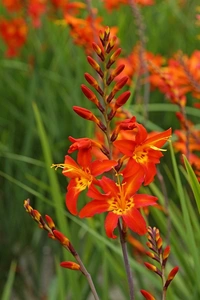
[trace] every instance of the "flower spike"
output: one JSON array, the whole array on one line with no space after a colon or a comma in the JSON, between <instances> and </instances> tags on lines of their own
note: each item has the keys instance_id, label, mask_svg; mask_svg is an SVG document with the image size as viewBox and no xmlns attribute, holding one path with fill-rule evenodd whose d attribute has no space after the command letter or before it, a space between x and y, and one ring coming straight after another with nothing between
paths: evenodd
<instances>
[{"instance_id":1,"label":"flower spike","mask_svg":"<svg viewBox=\"0 0 200 300\"><path fill-rule=\"evenodd\" d=\"M30 204L30 200L28 199L24 201L24 208L39 225L41 224L44 226L40 226L41 229L45 229L48 233L49 238L59 241L62 246L72 254L77 263L69 261L62 262L61 261L60 266L64 268L68 268L68 269L81 271L81 272L87 279L89 285L94 296L95 300L99 300L96 290L91 277L80 258L78 254L69 240L64 234L59 231L55 229L55 225L51 217L47 215L45 216L46 222L44 220L39 212L31 207Z\"/></svg>"},{"instance_id":2,"label":"flower spike","mask_svg":"<svg viewBox=\"0 0 200 300\"><path fill-rule=\"evenodd\" d=\"M157 268L157 266L147 262L144 263L147 268L160 276L162 280L162 284L163 290L162 289L163 297L165 297L167 289L172 280L173 280L179 269L177 266L172 269L167 278L167 281L165 278L165 268L167 260L169 256L170 251L170 247L168 245L164 250L163 252L162 247L162 240L160 236L159 230L155 227L153 228L149 226L148 229L148 240L147 244L148 248L152 251L146 252L147 256L155 260L159 263L160 267L160 269ZM147 297L146 299L152 299ZM145 294L142 293L144 296L145 298Z\"/></svg>"}]
</instances>

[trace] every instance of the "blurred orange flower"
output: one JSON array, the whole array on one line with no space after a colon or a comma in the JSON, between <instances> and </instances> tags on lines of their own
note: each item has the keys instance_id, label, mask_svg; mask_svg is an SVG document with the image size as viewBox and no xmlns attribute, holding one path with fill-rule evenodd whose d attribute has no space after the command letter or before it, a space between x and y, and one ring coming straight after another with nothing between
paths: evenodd
<instances>
[{"instance_id":1,"label":"blurred orange flower","mask_svg":"<svg viewBox=\"0 0 200 300\"><path fill-rule=\"evenodd\" d=\"M22 1L20 0L2 0L2 3L6 8L9 12L14 12L18 11L23 8Z\"/></svg>"},{"instance_id":2,"label":"blurred orange flower","mask_svg":"<svg viewBox=\"0 0 200 300\"><path fill-rule=\"evenodd\" d=\"M188 93L192 93L193 97L200 99L200 62L199 64L200 58L200 51L195 50L190 57L179 53L174 56L174 57L169 59L167 66L162 67L158 68L152 68L151 82L152 86L157 87L161 90L160 91L166 94L169 94L169 98L173 98L172 95L177 98L182 98ZM183 100L186 102L186 99Z\"/></svg>"},{"instance_id":3,"label":"blurred orange flower","mask_svg":"<svg viewBox=\"0 0 200 300\"><path fill-rule=\"evenodd\" d=\"M125 69L123 73L123 75L125 74L131 78L143 74L144 70L143 69L143 62L141 62L140 53L140 46L136 45L133 49L130 55L126 58L124 58L118 59L117 64L120 65L125 65ZM151 76L152 70L152 65L156 67L161 67L165 61L164 57L160 55L155 54L146 51L144 54L145 59L148 63L147 67L150 74L149 78L150 82L154 82L155 80L155 75ZM129 80L129 85L131 82L131 80ZM117 79L120 78L118 75ZM156 80L158 76L159 77L157 74Z\"/></svg>"},{"instance_id":4,"label":"blurred orange flower","mask_svg":"<svg viewBox=\"0 0 200 300\"><path fill-rule=\"evenodd\" d=\"M31 0L28 6L28 14L30 17L32 21L33 27L37 28L41 26L41 16L45 13L47 9L47 5L46 0Z\"/></svg>"},{"instance_id":5,"label":"blurred orange flower","mask_svg":"<svg viewBox=\"0 0 200 300\"><path fill-rule=\"evenodd\" d=\"M84 47L84 48L88 54L93 51L92 50L92 42L94 41L94 37L98 35L100 30L104 31L104 27L102 24L102 18L98 17L93 19L91 16L86 17L88 18L83 19L74 17L68 14L65 14L65 19L66 23L70 26L70 33L74 41L74 43L80 46ZM111 29L110 27L111 35L115 35L117 31L117 27L112 27Z\"/></svg>"},{"instance_id":6,"label":"blurred orange flower","mask_svg":"<svg viewBox=\"0 0 200 300\"><path fill-rule=\"evenodd\" d=\"M127 0L103 0L105 7L108 11L110 11L114 9L116 9L122 4L129 4L129 1ZM152 5L154 4L154 0L134 0L136 4L138 4L142 6L147 6Z\"/></svg>"},{"instance_id":7,"label":"blurred orange flower","mask_svg":"<svg viewBox=\"0 0 200 300\"><path fill-rule=\"evenodd\" d=\"M85 4L81 2L71 2L71 3L67 0L51 0L51 1L53 5L56 9L61 9L64 11L62 12L68 13L70 12L72 14L77 14L79 11L79 9L85 8Z\"/></svg>"},{"instance_id":8,"label":"blurred orange flower","mask_svg":"<svg viewBox=\"0 0 200 300\"><path fill-rule=\"evenodd\" d=\"M11 20L7 20L1 17L0 22L0 35L4 41L7 46L7 49L6 56L11 57L17 56L19 52L21 47L25 44L27 38L27 34L28 30L26 22L21 18L16 18Z\"/></svg>"}]
</instances>

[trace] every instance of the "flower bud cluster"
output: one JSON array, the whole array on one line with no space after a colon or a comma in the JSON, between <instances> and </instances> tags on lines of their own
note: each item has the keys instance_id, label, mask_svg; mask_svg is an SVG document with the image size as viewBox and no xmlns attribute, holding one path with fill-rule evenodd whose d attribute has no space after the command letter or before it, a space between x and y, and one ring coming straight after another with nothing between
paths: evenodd
<instances>
[{"instance_id":1,"label":"flower bud cluster","mask_svg":"<svg viewBox=\"0 0 200 300\"><path fill-rule=\"evenodd\" d=\"M174 278L177 273L179 269L177 266L173 268L170 272L167 277L167 280L165 277L165 269L167 261L169 257L170 251L170 247L168 244L163 250L163 243L162 239L160 235L159 229L155 227L153 228L149 226L148 229L148 238L147 247L151 250L146 252L146 255L155 261L156 261L159 266L146 262L144 263L147 268L157 274L162 280L162 291L164 299L169 285ZM150 300L155 300L155 298L148 292L144 290L140 290L145 299Z\"/></svg>"}]
</instances>

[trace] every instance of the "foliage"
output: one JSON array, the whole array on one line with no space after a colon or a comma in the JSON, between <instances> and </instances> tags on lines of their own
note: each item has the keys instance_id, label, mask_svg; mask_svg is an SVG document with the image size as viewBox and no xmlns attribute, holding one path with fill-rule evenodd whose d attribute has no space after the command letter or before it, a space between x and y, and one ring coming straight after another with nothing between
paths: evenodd
<instances>
[{"instance_id":1,"label":"foliage","mask_svg":"<svg viewBox=\"0 0 200 300\"><path fill-rule=\"evenodd\" d=\"M123 50L121 58L126 65L125 71L129 77L129 85L131 96L125 107L150 131L163 131L172 126L173 135L170 149L161 160L155 180L147 187L141 187L141 193L150 194L158 198L159 208L152 207L145 214L151 226L159 228L165 248L169 243L171 249L167 270L168 274L175 265L179 266L179 271L169 288L168 295L169 300L188 299L199 299L200 295L198 264L199 265L200 224L199 217L199 185L195 176L199 177L199 92L200 78L198 65L199 55L195 50L199 48L199 27L195 23L197 1L157 0L152 6L131 6L132 1L127 1L111 11L106 9L104 2L108 5L109 1L93 1L92 6L99 10L92 9L89 2L70 6L71 0L68 8L61 5L62 1L46 1L46 7L39 5L38 16L35 20L28 0L26 10L19 7L11 9L6 6L8 1L4 0L0 6L0 56L0 123L1 129L0 152L1 167L0 171L1 241L0 253L1 259L0 287L2 299L36 299L40 298L57 299L88 299L90 290L80 273L59 268L59 261L71 259L70 253L62 252L57 244L47 238L24 212L23 200L29 197L32 205L42 213L51 215L60 231L68 237L78 251L91 274L98 293L101 299L117 299L128 299L128 291L120 247L119 242L108 239L103 228L104 216L100 215L90 219L79 219L70 214L64 204L66 180L64 176L50 168L52 163L63 161L70 144L67 136L93 138L94 125L77 117L73 111L71 106L82 106L97 112L83 94L80 87L84 80L84 72L90 72L85 53L90 55L91 43L95 35L93 31L97 32L107 25L111 27L111 31L119 37L118 43ZM139 289L150 291L158 300L162 289L161 282L157 276L144 267L146 246L146 237L139 237L132 233L128 247L131 254L130 263L136 282L136 299L143 299ZM23 30L15 44L15 36L9 36L9 19L20 18ZM179 151L185 155L186 174ZM84 205L86 197L81 193L79 202ZM144 80L150 74L151 88ZM140 57L148 57L149 65L144 58L142 67ZM130 69L127 63L130 59L134 68ZM140 241L140 248L134 240ZM14 4L21 2L12 0ZM195 175L190 166L194 167Z\"/></svg>"}]
</instances>

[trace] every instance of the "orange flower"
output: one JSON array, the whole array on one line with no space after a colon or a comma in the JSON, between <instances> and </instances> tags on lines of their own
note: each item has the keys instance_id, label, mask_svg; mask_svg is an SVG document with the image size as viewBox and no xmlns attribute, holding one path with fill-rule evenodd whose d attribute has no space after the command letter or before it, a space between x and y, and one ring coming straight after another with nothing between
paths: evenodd
<instances>
[{"instance_id":1,"label":"orange flower","mask_svg":"<svg viewBox=\"0 0 200 300\"><path fill-rule=\"evenodd\" d=\"M167 66L156 69L152 69L152 76L151 74L152 82L152 86L158 87L161 91L167 95L170 99L175 97L178 98L184 97L187 93L191 92L194 98L200 99L200 71L199 69L200 51L195 50L190 57L186 56L181 53L176 54L174 57L169 59Z\"/></svg>"},{"instance_id":2,"label":"orange flower","mask_svg":"<svg viewBox=\"0 0 200 300\"><path fill-rule=\"evenodd\" d=\"M14 12L18 11L23 8L22 1L20 0L2 0L2 3L6 8L9 12Z\"/></svg>"},{"instance_id":3,"label":"orange flower","mask_svg":"<svg viewBox=\"0 0 200 300\"><path fill-rule=\"evenodd\" d=\"M127 4L129 3L128 0L103 0L105 6L108 11L112 11L110 10L116 9L122 4ZM147 6L152 5L154 4L154 0L134 0L136 4L138 4L142 6Z\"/></svg>"},{"instance_id":4,"label":"orange flower","mask_svg":"<svg viewBox=\"0 0 200 300\"><path fill-rule=\"evenodd\" d=\"M0 20L0 34L7 46L7 49L6 56L11 57L18 55L20 49L25 43L26 42L28 29L24 19L20 18L16 18L11 20L7 20L3 18L1 19Z\"/></svg>"},{"instance_id":5,"label":"orange flower","mask_svg":"<svg viewBox=\"0 0 200 300\"><path fill-rule=\"evenodd\" d=\"M72 14L73 15L78 14L79 10L83 8L85 8L85 4L80 2L73 2L71 3L67 0L51 0L51 2L56 9L62 9L63 11L64 12L68 14Z\"/></svg>"},{"instance_id":6,"label":"orange flower","mask_svg":"<svg viewBox=\"0 0 200 300\"><path fill-rule=\"evenodd\" d=\"M94 19L90 17L90 16L84 19L77 18L72 16L67 13L65 15L65 19L66 23L71 27L70 33L74 41L74 43L80 46L84 47L87 53L91 53L91 47L92 43L94 40L94 36L98 36L100 30L104 31L104 28L102 24L102 18L98 17ZM117 27L113 27L109 30L111 31L111 35L115 35L117 31Z\"/></svg>"},{"instance_id":7,"label":"orange flower","mask_svg":"<svg viewBox=\"0 0 200 300\"><path fill-rule=\"evenodd\" d=\"M105 228L107 236L111 238L115 238L118 237L112 233L117 226L118 221L121 216L123 223L123 229L125 232L128 227L133 231L141 235L145 234L147 230L145 221L139 211L139 208L144 207L156 204L157 198L150 195L136 194L142 183L144 179L144 172L140 169L141 170L136 169L135 172L131 178L124 179L121 183L119 179L117 184L112 180L104 176L99 182L105 194L100 193L92 184L87 194L90 197L94 199L83 207L79 215L81 218L90 217L103 212L108 212L105 222Z\"/></svg>"},{"instance_id":8,"label":"orange flower","mask_svg":"<svg viewBox=\"0 0 200 300\"><path fill-rule=\"evenodd\" d=\"M32 21L33 27L37 28L41 26L41 17L46 11L47 7L46 0L31 0L28 7L28 14L30 17Z\"/></svg>"},{"instance_id":9,"label":"orange flower","mask_svg":"<svg viewBox=\"0 0 200 300\"><path fill-rule=\"evenodd\" d=\"M140 76L144 72L142 64L141 66L140 49L140 45L136 45L133 49L130 55L126 58L124 58L118 59L117 64L118 66L122 64L126 65L125 66L125 69L123 73L124 74L125 74L130 77L128 78L138 77L139 74ZM149 79L150 83L152 83L159 78L159 75L155 74L151 75L152 71L152 65L155 67L159 67L164 63L164 59L165 58L160 55L156 55L150 52L145 51L144 55L145 59L148 63L147 65L149 73L150 73ZM132 83L130 79L128 84Z\"/></svg>"},{"instance_id":10,"label":"orange flower","mask_svg":"<svg viewBox=\"0 0 200 300\"><path fill-rule=\"evenodd\" d=\"M64 164L52 165L52 167L59 167L63 169L63 175L71 179L69 183L67 188L66 201L66 205L70 212L75 215L77 214L77 203L78 197L81 192L87 188L91 188L90 187L93 181L95 184L99 185L98 181L95 177L103 173L104 172L108 171L117 164L115 161L107 160L109 159L103 160L98 160L91 162L91 149L81 151L81 155L78 156L78 165L70 156L66 155Z\"/></svg>"},{"instance_id":11,"label":"orange flower","mask_svg":"<svg viewBox=\"0 0 200 300\"><path fill-rule=\"evenodd\" d=\"M161 133L155 134L148 136L146 129L140 124L136 122L136 126L138 130L135 136L135 140L116 140L113 145L125 155L122 159L122 161L129 157L128 161L127 166L123 172L124 177L132 176L132 173L137 166L138 165L144 170L145 176L144 184L146 185L150 184L153 180L156 173L156 169L155 165L159 163L162 156L163 156L161 152L165 150L160 149L171 136L171 128Z\"/></svg>"}]
</instances>

